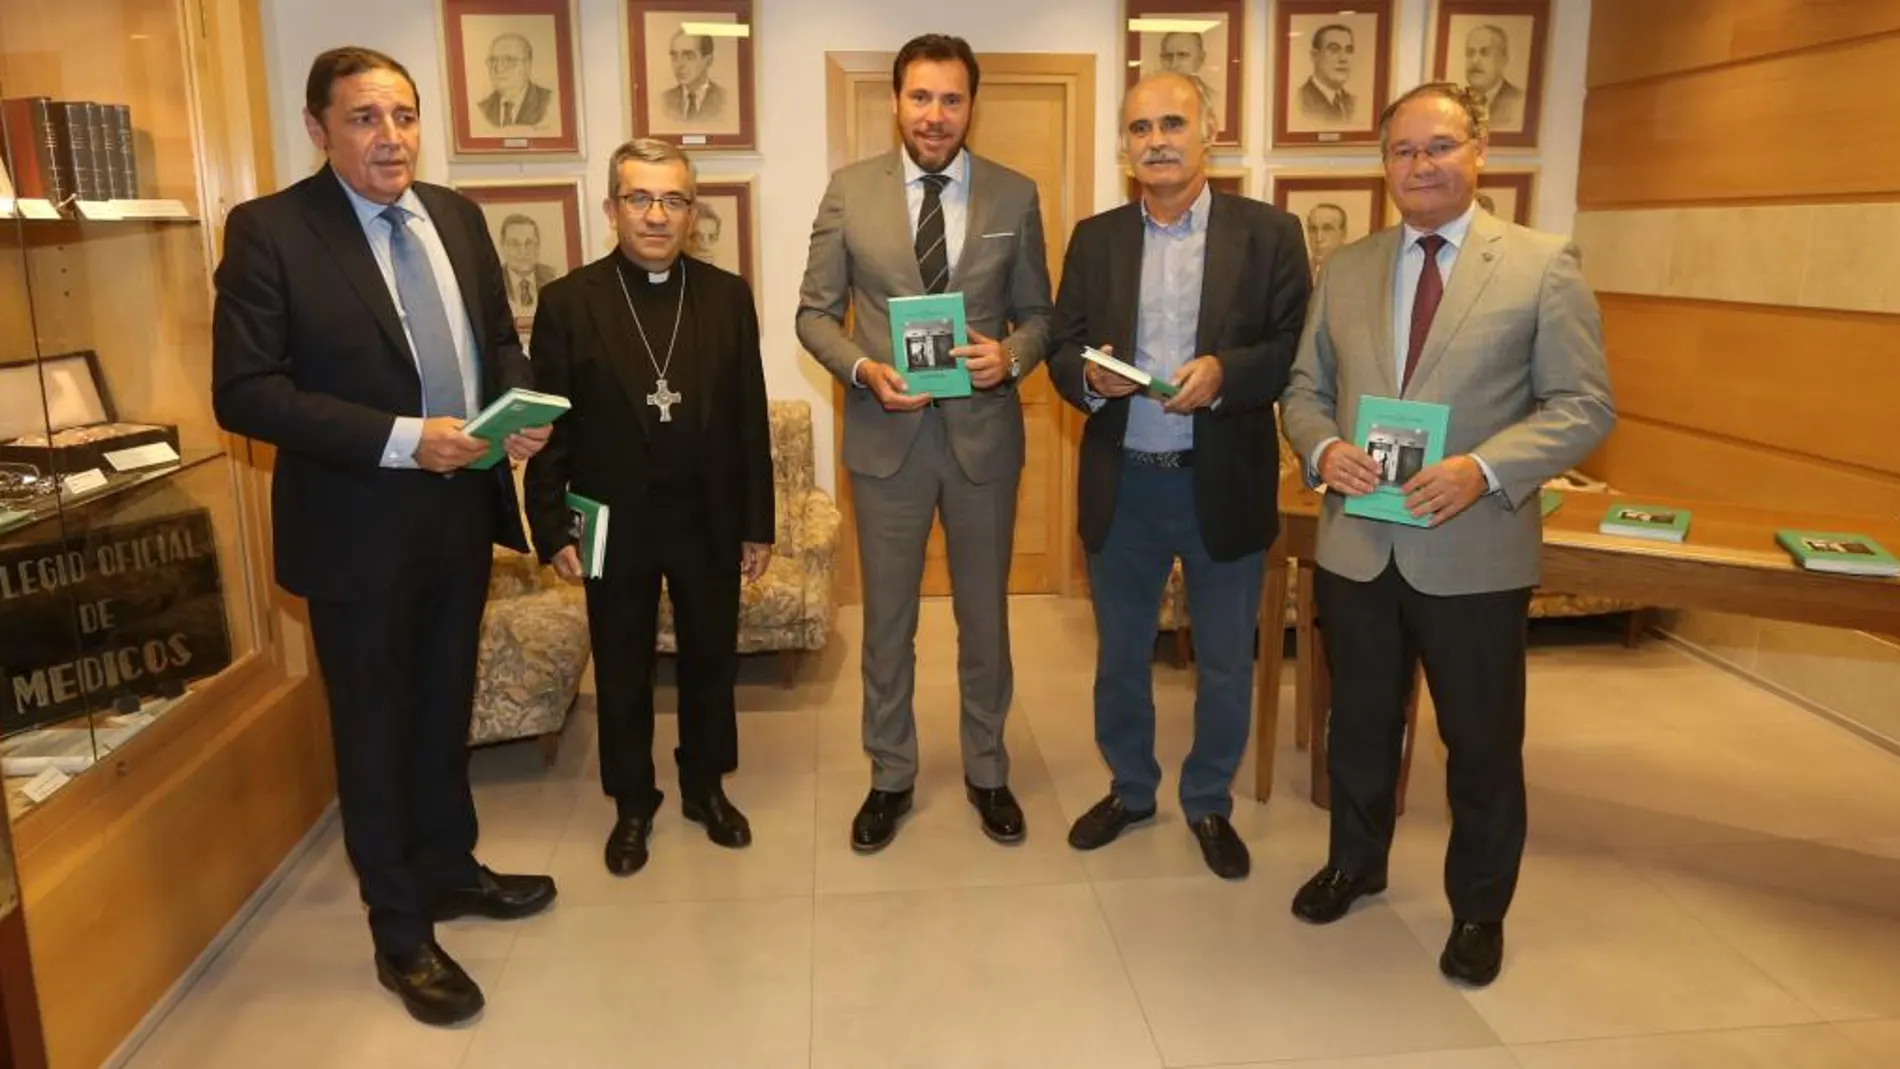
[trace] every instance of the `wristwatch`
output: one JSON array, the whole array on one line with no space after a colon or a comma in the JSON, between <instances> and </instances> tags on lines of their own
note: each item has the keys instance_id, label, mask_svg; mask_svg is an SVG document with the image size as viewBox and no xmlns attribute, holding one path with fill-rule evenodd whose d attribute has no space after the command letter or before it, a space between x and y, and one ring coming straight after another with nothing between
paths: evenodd
<instances>
[{"instance_id":1,"label":"wristwatch","mask_svg":"<svg viewBox=\"0 0 1900 1069\"><path fill-rule=\"evenodd\" d=\"M1019 379L1021 372L1021 366L1018 358L1010 347L1005 345L1004 350L1008 357L1008 376L1011 381Z\"/></svg>"}]
</instances>

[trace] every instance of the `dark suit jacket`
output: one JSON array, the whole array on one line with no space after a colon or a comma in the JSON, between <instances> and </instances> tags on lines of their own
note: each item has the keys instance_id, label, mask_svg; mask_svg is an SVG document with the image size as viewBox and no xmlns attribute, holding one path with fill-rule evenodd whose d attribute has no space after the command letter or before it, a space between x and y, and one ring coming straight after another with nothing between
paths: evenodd
<instances>
[{"instance_id":1,"label":"dark suit jacket","mask_svg":"<svg viewBox=\"0 0 1900 1069\"><path fill-rule=\"evenodd\" d=\"M531 82L525 91L520 107L514 116L512 126L535 126L547 118L547 111L553 97L553 91L549 88ZM490 94L479 102L478 106L492 125L502 126L502 101L499 91Z\"/></svg>"},{"instance_id":2,"label":"dark suit jacket","mask_svg":"<svg viewBox=\"0 0 1900 1069\"><path fill-rule=\"evenodd\" d=\"M217 268L213 339L214 408L221 427L279 448L272 493L277 582L294 595L323 600L351 600L388 589L399 576L406 536L438 522L418 502L419 480L443 478L427 471L379 467L396 416L422 414L421 380L391 296L355 213L336 175L327 167L283 191L240 205L227 218L223 259ZM501 280L501 268L478 207L449 188L414 184L455 269L456 281L472 322L484 405L512 386L530 386L533 376L516 336ZM526 551L509 465L465 472L456 475L491 485L499 543Z\"/></svg>"},{"instance_id":3,"label":"dark suit jacket","mask_svg":"<svg viewBox=\"0 0 1900 1069\"><path fill-rule=\"evenodd\" d=\"M1310 78L1301 85L1300 96L1301 111L1306 118L1325 121L1344 122L1352 121L1356 103L1355 99L1348 91L1340 90L1336 103Z\"/></svg>"},{"instance_id":4,"label":"dark suit jacket","mask_svg":"<svg viewBox=\"0 0 1900 1069\"><path fill-rule=\"evenodd\" d=\"M535 546L544 561L572 542L564 496L569 490L610 506L608 562L637 550L647 494L645 395L638 362L647 360L614 270L619 254L610 254L557 280L544 291L532 330L537 389L569 397L573 408L556 423L549 444L529 464L524 485ZM698 344L680 357L696 364L694 393L675 415L699 421L696 443L714 539L737 549L738 542L775 542L774 488L765 385L754 299L749 285L740 277L692 257L682 257Z\"/></svg>"},{"instance_id":5,"label":"dark suit jacket","mask_svg":"<svg viewBox=\"0 0 1900 1069\"><path fill-rule=\"evenodd\" d=\"M1194 413L1194 478L1197 516L1206 550L1216 560L1231 560L1266 549L1277 533L1278 442L1273 406L1285 387L1302 327L1310 290L1310 277L1300 225L1293 215L1254 200L1214 192L1211 202L1195 355L1213 354L1222 362L1223 384L1219 409L1203 408ZM1087 413L1082 345L1113 345L1115 356L1132 363L1135 355L1144 224L1139 201L1091 217L1078 224L1067 250L1056 308L1056 347L1049 364L1053 383L1065 399ZM1131 397L1109 400L1088 417L1082 438L1079 478L1079 534L1090 552L1100 552L1114 515Z\"/></svg>"}]
</instances>

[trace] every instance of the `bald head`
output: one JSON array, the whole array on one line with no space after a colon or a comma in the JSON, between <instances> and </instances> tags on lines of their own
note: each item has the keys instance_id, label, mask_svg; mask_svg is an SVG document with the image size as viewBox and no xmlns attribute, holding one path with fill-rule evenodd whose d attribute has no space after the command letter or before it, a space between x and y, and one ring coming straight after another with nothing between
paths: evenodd
<instances>
[{"instance_id":1,"label":"bald head","mask_svg":"<svg viewBox=\"0 0 1900 1069\"><path fill-rule=\"evenodd\" d=\"M1129 89L1123 100L1121 130L1122 147L1137 181L1147 196L1196 195L1205 177L1206 150L1214 135L1213 119L1201 90L1193 79L1173 72L1146 76Z\"/></svg>"},{"instance_id":2,"label":"bald head","mask_svg":"<svg viewBox=\"0 0 1900 1069\"><path fill-rule=\"evenodd\" d=\"M1467 69L1466 83L1488 95L1501 81L1508 58L1508 38L1501 28L1492 24L1482 24L1472 29L1467 36L1465 45Z\"/></svg>"},{"instance_id":3,"label":"bald head","mask_svg":"<svg viewBox=\"0 0 1900 1069\"><path fill-rule=\"evenodd\" d=\"M1155 116L1157 108L1185 119L1189 129L1201 131L1203 140L1211 141L1215 133L1213 114L1201 83L1187 75L1173 72L1161 72L1145 76L1127 90L1124 96L1121 111L1123 140L1127 140L1131 124L1138 112Z\"/></svg>"}]
</instances>

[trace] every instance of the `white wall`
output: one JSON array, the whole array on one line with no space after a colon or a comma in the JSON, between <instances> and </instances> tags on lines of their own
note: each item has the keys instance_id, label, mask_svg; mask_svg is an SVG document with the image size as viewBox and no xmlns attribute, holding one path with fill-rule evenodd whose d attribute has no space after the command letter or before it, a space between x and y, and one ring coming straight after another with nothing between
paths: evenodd
<instances>
[{"instance_id":1,"label":"white wall","mask_svg":"<svg viewBox=\"0 0 1900 1069\"><path fill-rule=\"evenodd\" d=\"M825 52L893 49L918 32L961 34L978 52L1045 51L1096 55L1096 205L1103 210L1119 204L1120 177L1113 136L1122 81L1121 0L960 0L951 4L890 0L758 0L755 31L760 145L758 152L700 157L701 177L752 174L759 203L760 261L768 387L773 396L808 398L818 420L818 479L831 487L830 382L798 348L792 326L812 216L827 181ZM317 162L298 118L308 63L319 50L354 43L385 50L410 68L424 96L422 179L444 183L459 179L582 175L591 205L605 197L604 158L628 133L620 6L617 0L579 0L585 163L449 164L436 0L263 0L263 12L280 184L301 178ZM1494 166L1539 165L1537 226L1567 233L1573 218L1590 0L1555 0L1541 153L1493 153ZM1373 164L1369 153L1266 152L1269 0L1247 0L1248 152L1222 155L1217 166L1247 166L1257 195L1268 168ZM1403 89L1423 79L1430 0L1400 0L1393 85ZM588 207L589 248L602 249L609 236L597 207Z\"/></svg>"}]
</instances>

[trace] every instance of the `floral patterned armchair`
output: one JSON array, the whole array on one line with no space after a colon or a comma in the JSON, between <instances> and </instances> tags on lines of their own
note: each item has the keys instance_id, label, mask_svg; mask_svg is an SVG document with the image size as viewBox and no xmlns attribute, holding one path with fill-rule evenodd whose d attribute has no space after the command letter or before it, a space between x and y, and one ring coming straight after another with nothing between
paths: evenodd
<instances>
[{"instance_id":1,"label":"floral patterned armchair","mask_svg":"<svg viewBox=\"0 0 1900 1069\"><path fill-rule=\"evenodd\" d=\"M578 585L562 582L549 567L538 565L532 556L496 549L491 572L488 603L482 624L477 671L477 684L468 742L473 745L533 737L540 738L547 763L553 764L559 736L577 694L591 648L583 591Z\"/></svg>"}]
</instances>

